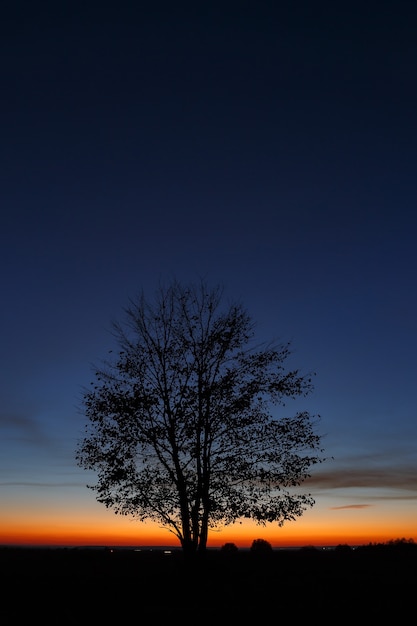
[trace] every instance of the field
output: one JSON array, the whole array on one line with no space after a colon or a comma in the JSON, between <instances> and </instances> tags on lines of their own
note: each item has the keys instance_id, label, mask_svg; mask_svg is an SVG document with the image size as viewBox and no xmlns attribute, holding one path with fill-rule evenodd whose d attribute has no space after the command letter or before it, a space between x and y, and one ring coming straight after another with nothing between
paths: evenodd
<instances>
[{"instance_id":1,"label":"field","mask_svg":"<svg viewBox=\"0 0 417 626\"><path fill-rule=\"evenodd\" d=\"M207 620L266 620L270 623L316 621L326 624L349 620L360 622L393 619L398 623L408 620L415 611L417 587L417 545L365 546L355 549L343 545L331 550L308 548L292 550L276 550L263 554L239 550L233 554L211 549L205 559L192 564L185 563L180 550L167 554L162 550L46 549L0 548L2 578L2 614L4 623L25 623L29 620L41 619L43 624L94 624L100 619L120 623L150 619L179 619L195 624Z\"/></svg>"}]
</instances>

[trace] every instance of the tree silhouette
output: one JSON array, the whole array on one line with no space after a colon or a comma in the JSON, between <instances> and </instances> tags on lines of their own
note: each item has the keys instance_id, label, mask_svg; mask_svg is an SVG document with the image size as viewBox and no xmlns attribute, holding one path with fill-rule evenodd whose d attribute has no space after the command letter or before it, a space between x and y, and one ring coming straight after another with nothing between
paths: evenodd
<instances>
[{"instance_id":1,"label":"tree silhouette","mask_svg":"<svg viewBox=\"0 0 417 626\"><path fill-rule=\"evenodd\" d=\"M221 546L220 550L222 553L231 554L235 554L237 551L238 553L238 548L235 543L231 542L227 542Z\"/></svg>"},{"instance_id":2,"label":"tree silhouette","mask_svg":"<svg viewBox=\"0 0 417 626\"><path fill-rule=\"evenodd\" d=\"M95 382L82 396L82 412L88 418L83 439L77 444L76 459L79 466L97 473L98 483L87 486L95 491L97 500L118 514L130 515L141 521L154 520L177 536L185 555L204 553L209 531L247 517L260 525L275 521L280 527L287 520L294 520L315 503L310 494L291 494L289 489L300 485L309 475L309 467L322 461L319 435L315 433L315 423L308 412L299 412L293 417L278 416L270 407L285 406L284 399L307 395L313 388L310 377L284 367L290 354L289 344L254 344L254 323L240 302L223 306L223 290L219 285L209 290L203 280L197 285L184 286L175 281L166 287L159 286L153 302L148 302L143 293L126 308L124 323L113 322L111 327L120 349L114 360L105 360L95 372Z\"/></svg>"},{"instance_id":3,"label":"tree silhouette","mask_svg":"<svg viewBox=\"0 0 417 626\"><path fill-rule=\"evenodd\" d=\"M268 554L272 552L272 545L267 540L260 538L253 540L250 549L251 552L257 554Z\"/></svg>"}]
</instances>

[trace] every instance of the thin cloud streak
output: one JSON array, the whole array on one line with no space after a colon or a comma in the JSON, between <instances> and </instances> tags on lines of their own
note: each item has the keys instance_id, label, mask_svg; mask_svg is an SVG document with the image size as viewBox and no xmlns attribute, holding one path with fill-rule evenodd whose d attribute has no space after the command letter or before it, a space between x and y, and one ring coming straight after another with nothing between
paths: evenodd
<instances>
[{"instance_id":1,"label":"thin cloud streak","mask_svg":"<svg viewBox=\"0 0 417 626\"><path fill-rule=\"evenodd\" d=\"M368 508L373 506L375 505L365 504L353 504L349 505L339 506L333 507L329 507L330 510L335 510L354 509L361 509Z\"/></svg>"},{"instance_id":2,"label":"thin cloud streak","mask_svg":"<svg viewBox=\"0 0 417 626\"><path fill-rule=\"evenodd\" d=\"M34 446L38 446L42 448L46 446L48 447L54 444L53 440L49 435L45 433L45 427L40 419L28 416L15 414L13 415L0 415L0 428L2 431L2 438L11 442L23 443Z\"/></svg>"},{"instance_id":3,"label":"thin cloud streak","mask_svg":"<svg viewBox=\"0 0 417 626\"><path fill-rule=\"evenodd\" d=\"M67 487L76 488L85 487L85 483L51 483L33 482L16 481L12 482L0 482L0 487L21 487L28 488L26 487L45 488L55 488L59 487L60 488Z\"/></svg>"},{"instance_id":4,"label":"thin cloud streak","mask_svg":"<svg viewBox=\"0 0 417 626\"><path fill-rule=\"evenodd\" d=\"M347 466L337 468L333 470L325 471L314 473L311 477L306 480L305 484L316 489L324 490L343 489L351 488L398 489L412 491L417 493L417 465L406 465L402 466L390 466L370 468L369 466L363 466L354 468Z\"/></svg>"}]
</instances>

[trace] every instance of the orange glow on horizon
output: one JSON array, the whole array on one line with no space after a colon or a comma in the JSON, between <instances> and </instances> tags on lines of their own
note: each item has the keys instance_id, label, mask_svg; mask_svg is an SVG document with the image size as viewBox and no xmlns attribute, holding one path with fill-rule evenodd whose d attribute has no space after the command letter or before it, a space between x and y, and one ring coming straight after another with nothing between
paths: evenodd
<instances>
[{"instance_id":1,"label":"orange glow on horizon","mask_svg":"<svg viewBox=\"0 0 417 626\"><path fill-rule=\"evenodd\" d=\"M92 535L87 535L72 533L62 534L24 532L20 533L6 532L2 531L0 538L0 546L49 546L53 547L116 546L124 547L135 546L157 546L180 547L179 541L173 537L167 539L166 535L150 534L145 537L141 535L128 537L114 533L100 533ZM365 535L356 535L330 536L326 535L290 538L284 541L276 541L276 536L272 537L267 533L260 531L245 537L226 536L208 541L208 548L219 548L226 543L234 543L240 548L246 548L250 547L254 539L261 538L270 542L272 546L278 548L311 546L360 545L366 545L372 543L384 543L397 539L415 539L407 535L391 533L371 536Z\"/></svg>"},{"instance_id":2,"label":"orange glow on horizon","mask_svg":"<svg viewBox=\"0 0 417 626\"><path fill-rule=\"evenodd\" d=\"M74 502L63 492L47 498L41 491L31 497L3 498L0 513L0 545L73 546L180 546L178 539L170 532L151 522L143 523L129 517L117 515L94 500L85 499ZM330 546L341 545L365 545L399 539L411 539L417 542L417 521L414 500L396 501L393 507L391 502L382 501L344 506L342 499L334 507L334 500L327 500L323 497L313 508L294 521L287 522L281 527L272 523L262 526L248 521L238 522L217 531L209 530L208 547L218 548L229 542L243 548L250 547L254 540L260 538L267 540L274 547Z\"/></svg>"},{"instance_id":3,"label":"orange glow on horizon","mask_svg":"<svg viewBox=\"0 0 417 626\"><path fill-rule=\"evenodd\" d=\"M173 534L152 524L146 524L118 517L113 523L91 519L86 523L75 524L73 520L62 521L57 519L46 521L21 519L9 524L2 524L0 531L0 545L39 546L164 546L179 547L179 542ZM374 527L346 524L332 528L330 524L323 524L308 523L301 519L279 528L275 525L259 526L248 522L231 526L219 531L209 531L208 547L216 548L230 542L241 548L250 547L254 539L261 538L270 542L273 547L329 546L342 544L353 545L365 545L371 543L382 543L401 538L417 540L416 526L411 524L400 527L387 524Z\"/></svg>"}]
</instances>

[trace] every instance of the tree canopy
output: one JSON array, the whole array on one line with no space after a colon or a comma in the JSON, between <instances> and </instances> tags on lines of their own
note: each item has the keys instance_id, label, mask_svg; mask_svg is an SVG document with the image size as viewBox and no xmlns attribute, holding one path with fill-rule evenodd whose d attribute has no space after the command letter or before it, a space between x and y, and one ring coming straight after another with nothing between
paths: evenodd
<instances>
[{"instance_id":1,"label":"tree canopy","mask_svg":"<svg viewBox=\"0 0 417 626\"><path fill-rule=\"evenodd\" d=\"M83 394L82 411L87 419L84 437L77 445L76 458L79 466L96 472L97 484L87 486L95 491L97 500L117 513L131 516L141 521L152 520L174 533L187 555L206 550L209 529L219 528L245 518L262 525L272 521L281 526L285 521L294 520L315 503L311 495L294 490L308 477L311 466L322 461L321 437L315 430L317 420L306 411L298 412L293 416L279 415L288 401L313 392L312 377L287 367L291 344L255 344L255 323L241 303L224 304L222 286L209 287L204 283L185 285L175 281L166 287L159 286L151 302L142 293L125 308L123 322L113 322L111 327L119 349L95 369L95 380Z\"/></svg>"}]
</instances>

